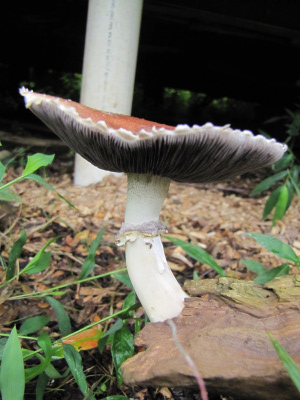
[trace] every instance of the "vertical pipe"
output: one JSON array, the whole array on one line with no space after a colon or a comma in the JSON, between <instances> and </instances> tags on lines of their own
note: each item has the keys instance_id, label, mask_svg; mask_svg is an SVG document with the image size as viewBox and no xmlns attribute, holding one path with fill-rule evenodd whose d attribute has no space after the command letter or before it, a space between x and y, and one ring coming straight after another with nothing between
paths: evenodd
<instances>
[{"instance_id":1,"label":"vertical pipe","mask_svg":"<svg viewBox=\"0 0 300 400\"><path fill-rule=\"evenodd\" d=\"M84 56L81 94L80 102L86 105L97 109L129 115L131 112L136 66L143 0L89 0ZM77 154L75 160L74 183L83 186L99 181L108 173L93 166Z\"/></svg>"}]
</instances>

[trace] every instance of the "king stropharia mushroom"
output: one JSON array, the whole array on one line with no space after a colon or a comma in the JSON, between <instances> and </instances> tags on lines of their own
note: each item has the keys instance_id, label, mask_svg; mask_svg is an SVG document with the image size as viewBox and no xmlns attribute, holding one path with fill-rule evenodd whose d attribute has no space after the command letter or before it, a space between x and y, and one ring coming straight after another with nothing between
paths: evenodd
<instances>
[{"instance_id":1,"label":"king stropharia mushroom","mask_svg":"<svg viewBox=\"0 0 300 400\"><path fill-rule=\"evenodd\" d=\"M30 91L22 87L20 94L25 97L26 106L72 149L94 165L102 169L114 172L123 172L128 174L128 191L126 204L125 219L117 238L117 244L126 246L126 263L129 275L137 295L149 318L153 322L161 321L175 317L180 314L184 306L184 300L187 296L178 283L167 263L160 236L166 232L166 227L160 222L159 215L171 181L194 183L220 181L273 163L281 158L286 149L285 145L259 135L255 136L248 130L241 131L232 128L228 125L221 127L208 123L202 126L195 125L191 127L187 125L170 126L128 116L99 111L72 101Z\"/></svg>"}]
</instances>

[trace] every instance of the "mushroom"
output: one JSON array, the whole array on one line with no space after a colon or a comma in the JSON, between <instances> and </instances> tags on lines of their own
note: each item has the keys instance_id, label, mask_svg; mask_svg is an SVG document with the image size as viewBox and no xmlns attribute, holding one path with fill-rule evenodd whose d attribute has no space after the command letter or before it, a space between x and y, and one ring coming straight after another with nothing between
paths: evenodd
<instances>
[{"instance_id":1,"label":"mushroom","mask_svg":"<svg viewBox=\"0 0 300 400\"><path fill-rule=\"evenodd\" d=\"M161 321L175 317L180 314L184 306L184 299L189 296L182 290L167 263L160 236L168 229L159 221L159 215L171 181L193 183L218 181L268 165L280 159L287 148L273 139L269 140L262 136L255 136L248 130L243 131L231 129L229 125L218 127L210 123L200 126L179 125L175 127L157 123L129 116L99 111L72 101L33 92L21 87L20 94L25 97L25 105L68 145L72 149L97 167L114 172L124 172L128 174L128 192L126 204L125 220L117 237L117 245L126 245L126 262L129 275L137 295L151 322Z\"/></svg>"}]
</instances>

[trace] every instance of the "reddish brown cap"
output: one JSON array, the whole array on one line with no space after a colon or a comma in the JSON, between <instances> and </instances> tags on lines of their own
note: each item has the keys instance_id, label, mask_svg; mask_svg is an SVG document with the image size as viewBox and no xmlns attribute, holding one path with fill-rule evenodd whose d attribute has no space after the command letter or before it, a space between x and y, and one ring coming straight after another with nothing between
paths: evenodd
<instances>
[{"instance_id":1,"label":"reddish brown cap","mask_svg":"<svg viewBox=\"0 0 300 400\"><path fill-rule=\"evenodd\" d=\"M148 174L166 177L178 182L186 182L193 183L217 181L263 167L280 159L286 150L286 146L279 143L273 139L269 140L262 136L255 136L249 131L232 130L229 125L218 127L210 123L201 126L195 125L191 127L184 125L174 127L128 116L102 112L72 101L30 91L22 88L19 93L25 97L25 105L72 149L100 169L118 172Z\"/></svg>"}]
</instances>

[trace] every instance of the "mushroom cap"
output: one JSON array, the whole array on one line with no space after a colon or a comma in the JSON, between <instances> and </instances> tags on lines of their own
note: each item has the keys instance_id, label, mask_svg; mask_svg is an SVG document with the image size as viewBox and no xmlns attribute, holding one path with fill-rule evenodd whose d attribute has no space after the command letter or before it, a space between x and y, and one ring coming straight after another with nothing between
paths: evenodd
<instances>
[{"instance_id":1,"label":"mushroom cap","mask_svg":"<svg viewBox=\"0 0 300 400\"><path fill-rule=\"evenodd\" d=\"M99 111L75 102L44 94L35 93L24 88L20 88L20 94L25 97L26 106L72 149L98 168L115 172L146 174L162 176L178 182L186 182L193 183L218 181L256 169L260 168L279 160L287 149L286 145L279 143L274 139L267 139L260 135L254 136L251 131L232 129L229 124L221 127L208 123L202 126L178 125L174 127L129 116Z\"/></svg>"}]
</instances>

